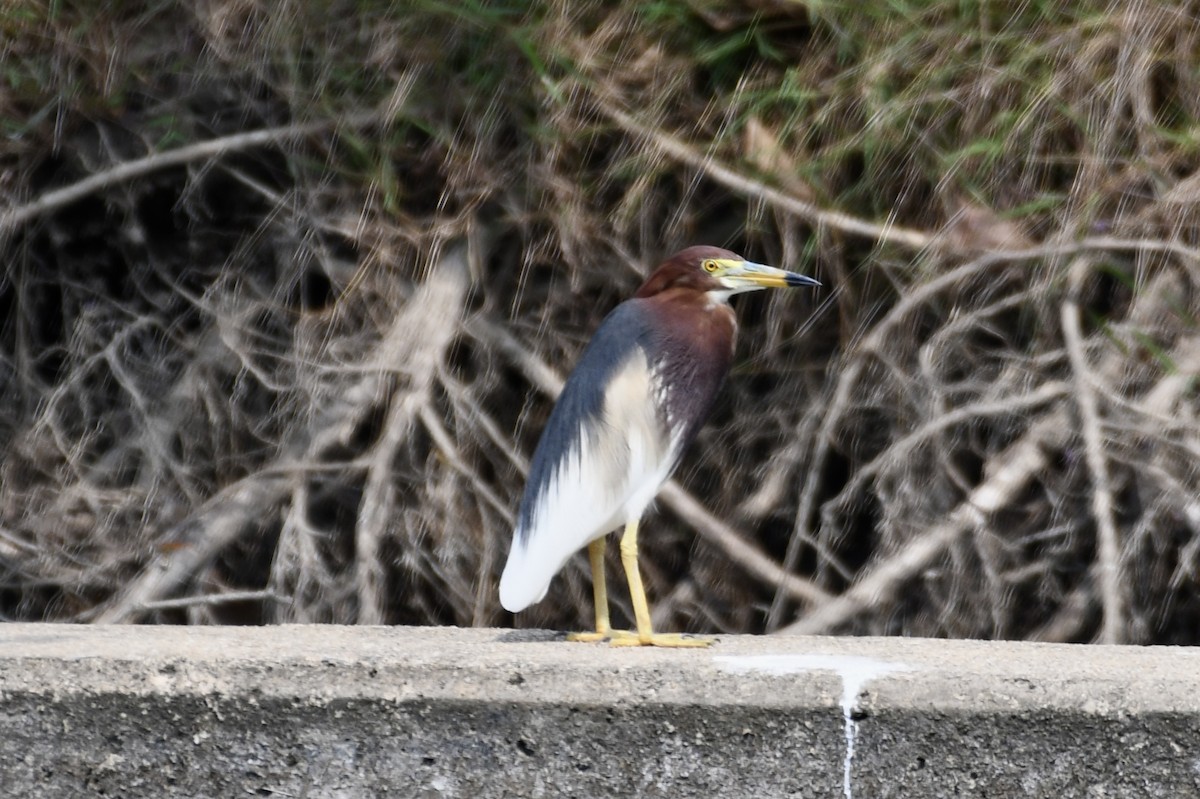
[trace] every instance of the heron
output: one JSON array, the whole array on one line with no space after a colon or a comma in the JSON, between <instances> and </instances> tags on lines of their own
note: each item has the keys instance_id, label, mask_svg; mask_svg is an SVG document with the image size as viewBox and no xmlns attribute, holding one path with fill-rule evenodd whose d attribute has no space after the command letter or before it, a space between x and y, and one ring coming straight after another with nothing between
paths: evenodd
<instances>
[{"instance_id":1,"label":"heron","mask_svg":"<svg viewBox=\"0 0 1200 799\"><path fill-rule=\"evenodd\" d=\"M811 277L749 261L728 250L710 246L693 246L676 253L656 268L634 294L606 316L565 383L535 449L499 589L500 605L514 614L543 599L554 577L575 553L587 546L593 581L595 630L568 636L575 641L607 641L618 646L706 647L712 639L654 632L638 565L639 522L710 412L732 362L737 326L731 296L760 289L822 285ZM622 527L619 549L634 612L635 632L611 629L605 575L605 536Z\"/></svg>"}]
</instances>

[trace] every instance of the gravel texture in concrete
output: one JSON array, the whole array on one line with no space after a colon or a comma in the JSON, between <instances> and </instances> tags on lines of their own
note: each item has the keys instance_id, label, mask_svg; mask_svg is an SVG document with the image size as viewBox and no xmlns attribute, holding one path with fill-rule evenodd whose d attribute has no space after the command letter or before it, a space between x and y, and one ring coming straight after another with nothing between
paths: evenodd
<instances>
[{"instance_id":1,"label":"gravel texture in concrete","mask_svg":"<svg viewBox=\"0 0 1200 799\"><path fill-rule=\"evenodd\" d=\"M726 636L706 650L629 649L566 642L553 633L535 631L293 626L261 628L96 627L0 624L0 796L254 796L331 797L652 796L849 797L1200 797L1200 650L1165 648L1095 647L925 640Z\"/></svg>"}]
</instances>

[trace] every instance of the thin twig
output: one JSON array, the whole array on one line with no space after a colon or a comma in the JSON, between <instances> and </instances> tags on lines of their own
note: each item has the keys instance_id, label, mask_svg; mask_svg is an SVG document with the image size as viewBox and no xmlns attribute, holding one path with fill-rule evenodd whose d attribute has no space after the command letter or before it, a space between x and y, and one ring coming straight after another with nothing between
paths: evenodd
<instances>
[{"instance_id":1,"label":"thin twig","mask_svg":"<svg viewBox=\"0 0 1200 799\"><path fill-rule=\"evenodd\" d=\"M235 134L148 155L141 158L120 163L65 187L48 192L30 202L5 210L0 216L0 236L19 227L32 219L60 209L96 192L164 169L319 132L338 126L362 127L379 122L382 118L379 113L369 112L338 119L288 125Z\"/></svg>"},{"instance_id":2,"label":"thin twig","mask_svg":"<svg viewBox=\"0 0 1200 799\"><path fill-rule=\"evenodd\" d=\"M958 407L932 419L894 442L870 461L854 471L838 495L824 503L823 508L835 508L849 501L866 482L874 478L885 466L901 463L916 447L930 438L954 426L995 416L1013 416L1061 399L1069 394L1070 388L1065 382L1053 381L1039 386L1036 390L1017 396L1009 395L993 400L983 400Z\"/></svg>"},{"instance_id":3,"label":"thin twig","mask_svg":"<svg viewBox=\"0 0 1200 799\"><path fill-rule=\"evenodd\" d=\"M407 304L404 312L392 326L401 335L389 335L387 340L397 345L395 350L384 354L393 366L403 365L408 378L404 391L392 397L383 430L372 451L355 529L355 566L359 624L382 624L385 620L385 566L380 556L380 547L394 506L392 470L398 448L408 439L419 414L427 404L436 373L458 328L468 285L467 245L464 239L451 245L435 259L437 265Z\"/></svg>"},{"instance_id":4,"label":"thin twig","mask_svg":"<svg viewBox=\"0 0 1200 799\"><path fill-rule=\"evenodd\" d=\"M160 556L147 565L139 576L122 591L96 618L97 623L116 623L134 620L143 613L147 605L160 599L192 579L194 575L246 530L253 520L278 504L286 490L286 481L256 473L240 480L221 491L167 533L166 540L185 541L186 545Z\"/></svg>"},{"instance_id":5,"label":"thin twig","mask_svg":"<svg viewBox=\"0 0 1200 799\"><path fill-rule=\"evenodd\" d=\"M671 479L661 488L659 496L663 503L710 542L715 545L748 573L797 600L810 603L824 602L832 598L828 593L810 581L787 572L757 548L748 543L743 535L707 510L695 497L675 481Z\"/></svg>"},{"instance_id":6,"label":"thin twig","mask_svg":"<svg viewBox=\"0 0 1200 799\"><path fill-rule=\"evenodd\" d=\"M959 266L940 276L916 287L901 298L854 349L846 364L840 371L832 398L823 405L825 409L819 430L814 438L814 450L810 457L797 515L801 525L807 526L812 513L834 432L851 406L851 396L867 364L867 357L878 352L910 314L944 291L975 277L998 262L993 256L984 256ZM790 484L792 470L803 453L794 444L773 460L772 470L758 490L744 505L745 512L754 517L767 512L777 504L785 486ZM804 424L803 419L789 438L794 442L801 440L799 426Z\"/></svg>"},{"instance_id":7,"label":"thin twig","mask_svg":"<svg viewBox=\"0 0 1200 799\"><path fill-rule=\"evenodd\" d=\"M663 131L642 123L607 99L597 98L597 104L602 113L628 133L648 139L664 154L700 170L716 181L737 192L755 197L783 210L801 217L816 225L825 226L844 232L920 250L934 246L937 238L922 231L890 225L878 225L841 212L827 210L773 188L762 182L741 174L719 163L708 155L699 152L685 142Z\"/></svg>"},{"instance_id":8,"label":"thin twig","mask_svg":"<svg viewBox=\"0 0 1200 799\"><path fill-rule=\"evenodd\" d=\"M891 599L902 583L928 566L963 533L982 524L990 514L1007 504L1048 462L1048 451L1063 446L1071 434L1068 415L1060 409L1040 420L1019 440L993 460L998 466L989 478L974 489L944 520L871 569L850 588L834 599L811 610L798 621L778 631L783 634L823 634L834 630L868 607L879 605Z\"/></svg>"},{"instance_id":9,"label":"thin twig","mask_svg":"<svg viewBox=\"0 0 1200 799\"><path fill-rule=\"evenodd\" d=\"M386 386L398 364L395 355L411 349L411 331L398 318L374 349L364 356L363 363L374 367L363 370L360 378L335 397L307 431L303 431L291 442L282 446L278 460L228 486L164 534L161 539L179 545L154 560L97 615L100 623L113 623L137 620L145 604L161 599L193 579L197 573L265 513L275 512L293 490L295 481L306 471L299 465L319 462L328 451L342 448L362 419L378 408ZM343 468L370 468L373 462L368 458Z\"/></svg>"},{"instance_id":10,"label":"thin twig","mask_svg":"<svg viewBox=\"0 0 1200 799\"><path fill-rule=\"evenodd\" d=\"M453 438L439 417L428 403L420 409L419 418L438 450L449 466L470 482L474 490L485 504L508 524L515 524L516 517L512 510L506 503L481 477L476 470L466 462Z\"/></svg>"},{"instance_id":11,"label":"thin twig","mask_svg":"<svg viewBox=\"0 0 1200 799\"><path fill-rule=\"evenodd\" d=\"M912 578L931 563L967 530L975 529L985 522L988 516L1008 504L1049 462L1049 452L1061 450L1075 433L1070 415L1061 403L1033 424L1023 436L991 460L984 474L991 474L981 483L938 524L868 571L852 586L833 600L813 608L802 618L778 632L786 634L821 634L831 632L868 608L877 606L892 598L904 581ZM1162 312L1175 288L1174 276L1164 271L1138 297L1127 318L1133 323L1138 324ZM1191 385L1190 380L1178 374L1169 374L1144 395L1156 407L1169 408ZM1102 376L1118 373L1127 361L1121 351L1115 351L1095 370ZM1190 340L1181 342L1181 361L1194 354L1200 354L1200 349L1192 350Z\"/></svg>"},{"instance_id":12,"label":"thin twig","mask_svg":"<svg viewBox=\"0 0 1200 799\"><path fill-rule=\"evenodd\" d=\"M291 600L270 590L254 590L252 591L235 591L218 594L202 595L161 600L149 601L139 606L139 610L148 612L153 611L187 608L201 606L214 606L236 602L262 601L285 604Z\"/></svg>"},{"instance_id":13,"label":"thin twig","mask_svg":"<svg viewBox=\"0 0 1200 799\"><path fill-rule=\"evenodd\" d=\"M853 392L868 363L868 356L881 352L897 326L912 312L943 291L971 279L993 265L994 261L986 256L958 267L906 294L901 300L859 345L853 359L841 372L832 398L828 404L815 439L800 493L792 534L785 552L783 568L790 573L796 566L802 541L813 539L812 527L816 506L836 431L851 408ZM748 505L753 509L762 509L767 498L781 491L792 464L785 461L774 465L771 474ZM775 631L783 610L782 596L777 592L768 614L767 631ZM798 428L793 435L792 441L801 441Z\"/></svg>"},{"instance_id":14,"label":"thin twig","mask_svg":"<svg viewBox=\"0 0 1200 799\"><path fill-rule=\"evenodd\" d=\"M1126 633L1125 602L1121 576L1121 550L1113 509L1113 498L1098 403L1092 381L1094 376L1084 350L1080 308L1078 295L1090 266L1090 260L1082 256L1073 260L1068 270L1068 293L1061 307L1061 322L1066 348L1074 376L1075 398L1080 415L1080 424L1092 486L1092 510L1098 533L1099 584L1103 615L1101 643L1122 644Z\"/></svg>"},{"instance_id":15,"label":"thin twig","mask_svg":"<svg viewBox=\"0 0 1200 799\"><path fill-rule=\"evenodd\" d=\"M1069 642L1079 637L1091 614L1095 584L1095 575L1096 567L1094 563L1092 568L1062 600L1058 608L1052 616L1027 636L1026 640L1051 643L1062 643Z\"/></svg>"},{"instance_id":16,"label":"thin twig","mask_svg":"<svg viewBox=\"0 0 1200 799\"><path fill-rule=\"evenodd\" d=\"M814 227L824 227L917 251L930 251L974 256L978 250L958 248L953 237L890 224L879 224L838 211L827 209L781 191L718 162L714 157L691 146L681 139L638 120L607 97L597 95L597 106L601 112L629 134L646 139L665 155L696 169L729 189L806 220ZM1188 246L1177 240L1145 238L1106 237L1085 237L1075 242L1056 241L1035 247L990 251L984 258L990 262L1015 262L1094 251L1155 252L1176 255L1194 264L1200 262L1200 249Z\"/></svg>"}]
</instances>

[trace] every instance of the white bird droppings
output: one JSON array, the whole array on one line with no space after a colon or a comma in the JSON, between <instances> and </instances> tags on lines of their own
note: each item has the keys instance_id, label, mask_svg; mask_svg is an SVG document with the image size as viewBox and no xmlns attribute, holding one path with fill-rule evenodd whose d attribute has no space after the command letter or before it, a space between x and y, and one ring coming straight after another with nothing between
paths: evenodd
<instances>
[{"instance_id":1,"label":"white bird droppings","mask_svg":"<svg viewBox=\"0 0 1200 799\"><path fill-rule=\"evenodd\" d=\"M780 654L748 656L716 656L714 660L728 671L747 673L763 673L775 676L788 676L813 671L831 671L839 675L842 683L840 702L843 716L846 747L843 768L843 792L845 799L852 799L851 767L854 754L858 723L853 717L859 694L870 680L891 673L911 671L912 667L904 664L857 656Z\"/></svg>"}]
</instances>

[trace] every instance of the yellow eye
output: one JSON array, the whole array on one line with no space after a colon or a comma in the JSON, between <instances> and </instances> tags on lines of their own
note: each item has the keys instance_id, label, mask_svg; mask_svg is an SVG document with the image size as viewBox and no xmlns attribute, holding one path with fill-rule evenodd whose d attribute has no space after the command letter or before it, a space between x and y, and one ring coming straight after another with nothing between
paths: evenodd
<instances>
[{"instance_id":1,"label":"yellow eye","mask_svg":"<svg viewBox=\"0 0 1200 799\"><path fill-rule=\"evenodd\" d=\"M707 259L703 261L702 266L705 271L711 273L715 272L718 268L718 262L712 259Z\"/></svg>"}]
</instances>

